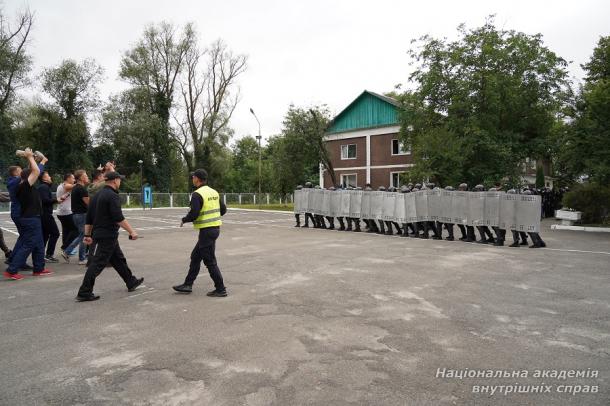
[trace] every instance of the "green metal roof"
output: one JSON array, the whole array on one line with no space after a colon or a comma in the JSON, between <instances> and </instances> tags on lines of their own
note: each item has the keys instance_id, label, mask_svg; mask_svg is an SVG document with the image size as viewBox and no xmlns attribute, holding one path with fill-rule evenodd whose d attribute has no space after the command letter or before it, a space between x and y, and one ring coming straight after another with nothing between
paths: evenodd
<instances>
[{"instance_id":1,"label":"green metal roof","mask_svg":"<svg viewBox=\"0 0 610 406\"><path fill-rule=\"evenodd\" d=\"M365 90L351 103L332 120L327 129L327 134L345 132L360 129L398 125L398 102L394 99Z\"/></svg>"}]
</instances>

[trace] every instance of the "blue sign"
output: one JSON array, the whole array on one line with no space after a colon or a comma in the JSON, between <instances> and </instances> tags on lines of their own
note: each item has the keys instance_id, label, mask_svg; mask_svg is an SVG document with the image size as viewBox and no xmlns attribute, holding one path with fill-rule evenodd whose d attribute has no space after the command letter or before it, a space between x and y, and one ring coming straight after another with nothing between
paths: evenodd
<instances>
[{"instance_id":1,"label":"blue sign","mask_svg":"<svg viewBox=\"0 0 610 406\"><path fill-rule=\"evenodd\" d=\"M152 188L149 186L145 186L143 189L143 203L146 205L151 205L152 203Z\"/></svg>"}]
</instances>

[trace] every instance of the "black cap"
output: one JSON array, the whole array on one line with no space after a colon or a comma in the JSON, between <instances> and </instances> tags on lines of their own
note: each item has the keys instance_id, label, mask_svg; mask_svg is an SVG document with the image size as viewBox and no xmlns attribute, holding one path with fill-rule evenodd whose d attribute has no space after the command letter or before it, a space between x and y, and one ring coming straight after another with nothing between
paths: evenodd
<instances>
[{"instance_id":1,"label":"black cap","mask_svg":"<svg viewBox=\"0 0 610 406\"><path fill-rule=\"evenodd\" d=\"M105 180L108 181L116 179L125 179L125 176L115 171L113 171L105 174Z\"/></svg>"},{"instance_id":2,"label":"black cap","mask_svg":"<svg viewBox=\"0 0 610 406\"><path fill-rule=\"evenodd\" d=\"M198 169L191 173L191 177L196 177L200 179L201 180L207 180L208 176L207 172L203 169Z\"/></svg>"}]
</instances>

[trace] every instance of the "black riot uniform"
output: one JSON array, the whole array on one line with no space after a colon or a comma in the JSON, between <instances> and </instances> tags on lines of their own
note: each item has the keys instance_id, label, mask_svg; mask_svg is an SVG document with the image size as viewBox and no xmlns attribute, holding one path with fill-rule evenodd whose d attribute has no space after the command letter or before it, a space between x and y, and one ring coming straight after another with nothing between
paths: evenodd
<instances>
[{"instance_id":1,"label":"black riot uniform","mask_svg":"<svg viewBox=\"0 0 610 406\"><path fill-rule=\"evenodd\" d=\"M439 222L437 223L437 227L441 232L442 230L443 224L448 233L448 237L445 238L445 240L450 241L454 241L454 230L453 223L446 223ZM445 190L449 191L453 191L455 189L451 186L447 186L446 185Z\"/></svg>"},{"instance_id":2,"label":"black riot uniform","mask_svg":"<svg viewBox=\"0 0 610 406\"><path fill-rule=\"evenodd\" d=\"M301 227L305 228L309 228L309 220L311 219L312 224L315 228L316 227L316 223L312 213L308 212L306 212L305 215L305 222L303 226ZM305 184L305 188L309 188L308 189L313 187L311 182L306 182Z\"/></svg>"},{"instance_id":3,"label":"black riot uniform","mask_svg":"<svg viewBox=\"0 0 610 406\"><path fill-rule=\"evenodd\" d=\"M496 236L495 238L495 242L492 244L495 246L502 246L504 245L506 230L501 229L497 226L492 226L492 228ZM502 188L490 188L489 191L498 191Z\"/></svg>"},{"instance_id":4,"label":"black riot uniform","mask_svg":"<svg viewBox=\"0 0 610 406\"><path fill-rule=\"evenodd\" d=\"M462 224L457 224L457 225L460 230L462 235L459 239L461 241L472 242L473 240L470 236L470 229L466 227L470 227L471 226L466 226ZM468 185L465 183L461 183L458 187L459 192L460 191L468 191ZM474 234L474 230L473 229L472 234Z\"/></svg>"},{"instance_id":5,"label":"black riot uniform","mask_svg":"<svg viewBox=\"0 0 610 406\"><path fill-rule=\"evenodd\" d=\"M404 237L408 237L409 235L409 227L413 227L407 222L406 222L402 224L402 232L401 236ZM407 185L403 185L400 189L399 192L402 193L410 193L410 190L408 186Z\"/></svg>"},{"instance_id":6,"label":"black riot uniform","mask_svg":"<svg viewBox=\"0 0 610 406\"><path fill-rule=\"evenodd\" d=\"M381 219L377 222L379 222L379 228L377 232L379 234L385 234L386 232L383 219ZM378 191L386 192L386 188L383 186L379 186L378 189Z\"/></svg>"},{"instance_id":7,"label":"black riot uniform","mask_svg":"<svg viewBox=\"0 0 610 406\"><path fill-rule=\"evenodd\" d=\"M300 214L301 213L295 213L295 217L296 223L295 227L301 227ZM298 185L296 188L296 190L302 190L302 185Z\"/></svg>"},{"instance_id":8,"label":"black riot uniform","mask_svg":"<svg viewBox=\"0 0 610 406\"><path fill-rule=\"evenodd\" d=\"M426 224L427 222L428 229L432 231L433 233L432 239L438 240L442 240L442 228L439 223L437 227L437 222L433 221L427 221ZM434 183L428 183L427 186L430 190L438 189Z\"/></svg>"},{"instance_id":9,"label":"black riot uniform","mask_svg":"<svg viewBox=\"0 0 610 406\"><path fill-rule=\"evenodd\" d=\"M325 223L324 216L314 214L315 226L315 228L319 228L326 229L326 225ZM320 190L321 189L319 185L316 185L315 188L316 189Z\"/></svg>"},{"instance_id":10,"label":"black riot uniform","mask_svg":"<svg viewBox=\"0 0 610 406\"><path fill-rule=\"evenodd\" d=\"M529 235L532 241L532 246L531 244L530 248L541 248L546 247L545 243L541 238L538 232L528 232ZM532 192L528 190L527 190L523 193L526 194L532 194Z\"/></svg>"},{"instance_id":11,"label":"black riot uniform","mask_svg":"<svg viewBox=\"0 0 610 406\"><path fill-rule=\"evenodd\" d=\"M360 218L352 218L354 225L353 231L356 232L361 232L361 227ZM360 187L356 187L355 190L362 190L362 188Z\"/></svg>"},{"instance_id":12,"label":"black riot uniform","mask_svg":"<svg viewBox=\"0 0 610 406\"><path fill-rule=\"evenodd\" d=\"M368 233L376 233L379 231L377 225L376 221L372 219L364 219ZM365 192L369 192L373 190L368 184L364 189Z\"/></svg>"},{"instance_id":13,"label":"black riot uniform","mask_svg":"<svg viewBox=\"0 0 610 406\"><path fill-rule=\"evenodd\" d=\"M509 247L519 247L520 245L520 233L515 230L511 230L511 231L513 242ZM507 194L515 194L517 193L515 189L511 189L507 191Z\"/></svg>"},{"instance_id":14,"label":"black riot uniform","mask_svg":"<svg viewBox=\"0 0 610 406\"><path fill-rule=\"evenodd\" d=\"M326 216L327 221L329 222L329 226L328 228L329 230L333 230L335 229L334 224L334 217L330 216ZM331 186L328 190L332 191L330 192L335 192L335 187Z\"/></svg>"},{"instance_id":15,"label":"black riot uniform","mask_svg":"<svg viewBox=\"0 0 610 406\"><path fill-rule=\"evenodd\" d=\"M479 232L480 236L480 240L476 241L477 243L486 244L491 243L495 243L495 240L488 226L484 225L482 226L476 226L476 227ZM477 192L481 192L485 191L485 189L483 185L479 184L475 186L474 191Z\"/></svg>"}]
</instances>

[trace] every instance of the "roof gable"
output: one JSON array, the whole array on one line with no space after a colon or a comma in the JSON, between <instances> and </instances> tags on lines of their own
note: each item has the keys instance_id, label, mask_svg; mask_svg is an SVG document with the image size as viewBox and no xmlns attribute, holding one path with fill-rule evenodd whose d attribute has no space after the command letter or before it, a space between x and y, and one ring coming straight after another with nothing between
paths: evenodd
<instances>
[{"instance_id":1,"label":"roof gable","mask_svg":"<svg viewBox=\"0 0 610 406\"><path fill-rule=\"evenodd\" d=\"M398 102L394 99L365 90L330 122L326 133L335 133L351 131L359 129L380 127L387 126L393 126L398 124Z\"/></svg>"}]
</instances>

